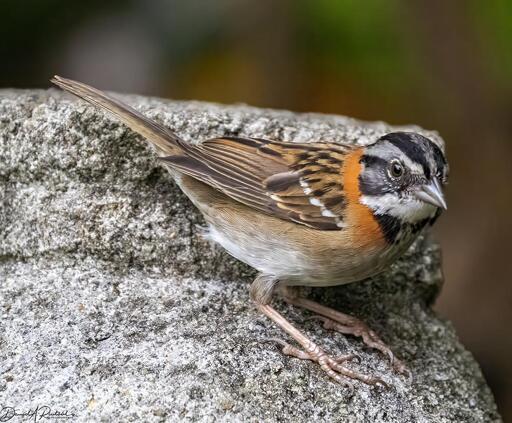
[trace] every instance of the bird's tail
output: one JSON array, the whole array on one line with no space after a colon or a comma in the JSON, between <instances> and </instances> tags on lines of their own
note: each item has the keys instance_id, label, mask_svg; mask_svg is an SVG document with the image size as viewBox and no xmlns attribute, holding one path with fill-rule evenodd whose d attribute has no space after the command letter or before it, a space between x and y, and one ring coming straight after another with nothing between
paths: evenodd
<instances>
[{"instance_id":1,"label":"bird's tail","mask_svg":"<svg viewBox=\"0 0 512 423\"><path fill-rule=\"evenodd\" d=\"M82 83L68 79L56 75L51 82L65 90L100 108L108 111L133 130L143 136L156 146L161 151L162 155L172 155L182 152L186 149L183 141L175 134L160 124L144 116L131 107L101 91Z\"/></svg>"}]
</instances>

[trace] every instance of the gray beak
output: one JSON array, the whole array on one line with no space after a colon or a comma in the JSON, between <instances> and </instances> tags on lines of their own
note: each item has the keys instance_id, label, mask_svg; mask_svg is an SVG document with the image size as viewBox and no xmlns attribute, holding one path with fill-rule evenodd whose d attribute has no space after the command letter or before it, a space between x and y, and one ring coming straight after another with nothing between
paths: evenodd
<instances>
[{"instance_id":1,"label":"gray beak","mask_svg":"<svg viewBox=\"0 0 512 423\"><path fill-rule=\"evenodd\" d=\"M447 205L443 195L441 185L436 177L431 183L423 185L415 192L416 197L421 200L425 202L445 210L447 209Z\"/></svg>"}]
</instances>

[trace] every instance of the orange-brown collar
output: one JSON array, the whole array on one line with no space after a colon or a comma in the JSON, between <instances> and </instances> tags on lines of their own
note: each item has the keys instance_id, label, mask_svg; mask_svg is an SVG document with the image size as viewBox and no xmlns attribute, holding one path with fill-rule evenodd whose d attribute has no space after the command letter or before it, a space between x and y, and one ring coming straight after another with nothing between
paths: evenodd
<instances>
[{"instance_id":1,"label":"orange-brown collar","mask_svg":"<svg viewBox=\"0 0 512 423\"><path fill-rule=\"evenodd\" d=\"M346 214L346 220L349 230L352 234L353 241L362 246L372 247L385 246L386 242L381 228L371 209L359 201L362 195L359 185L359 177L363 166L360 161L364 151L362 147L348 154L345 158L342 169L344 177L344 188L347 201Z\"/></svg>"}]
</instances>

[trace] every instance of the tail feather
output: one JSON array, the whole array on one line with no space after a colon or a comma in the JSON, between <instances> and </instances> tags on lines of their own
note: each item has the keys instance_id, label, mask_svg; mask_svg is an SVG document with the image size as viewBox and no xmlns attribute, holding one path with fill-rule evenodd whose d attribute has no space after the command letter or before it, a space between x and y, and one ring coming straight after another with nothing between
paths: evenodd
<instances>
[{"instance_id":1,"label":"tail feather","mask_svg":"<svg viewBox=\"0 0 512 423\"><path fill-rule=\"evenodd\" d=\"M143 136L156 146L165 155L177 154L185 150L185 144L178 136L160 124L144 116L131 107L99 90L85 84L58 76L56 76L50 80L51 82L63 89L102 109L107 110L130 128Z\"/></svg>"}]
</instances>

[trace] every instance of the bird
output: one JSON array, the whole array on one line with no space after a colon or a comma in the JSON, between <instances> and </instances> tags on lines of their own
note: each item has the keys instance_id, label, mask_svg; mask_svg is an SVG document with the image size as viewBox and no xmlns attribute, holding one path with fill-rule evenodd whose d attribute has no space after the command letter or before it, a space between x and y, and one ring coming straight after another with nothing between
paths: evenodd
<instances>
[{"instance_id":1,"label":"bird","mask_svg":"<svg viewBox=\"0 0 512 423\"><path fill-rule=\"evenodd\" d=\"M257 309L283 330L296 344L276 339L284 354L316 363L326 375L335 381L352 388L355 380L369 385L388 386L381 377L360 372L347 365L354 355L335 356L330 354L276 310L271 301L278 293L287 303L314 312L326 329L361 337L364 343L387 356L395 372L410 376L408 369L374 331L358 318L327 307L300 295L297 286L324 287L356 282L380 274L404 253L422 231L433 225L443 210L447 209L443 188L447 183L449 168L444 152L430 139L416 132L390 132L374 140L372 144L363 147L320 140L312 143L297 143L251 137L225 136L204 140L196 144L187 143L174 132L110 95L83 83L56 76L50 81L64 90L109 113L146 139L157 151L159 159L171 174L179 187L203 215L207 226L206 236L224 248L228 253L257 270L257 275L249 289L250 297Z\"/></svg>"}]
</instances>

